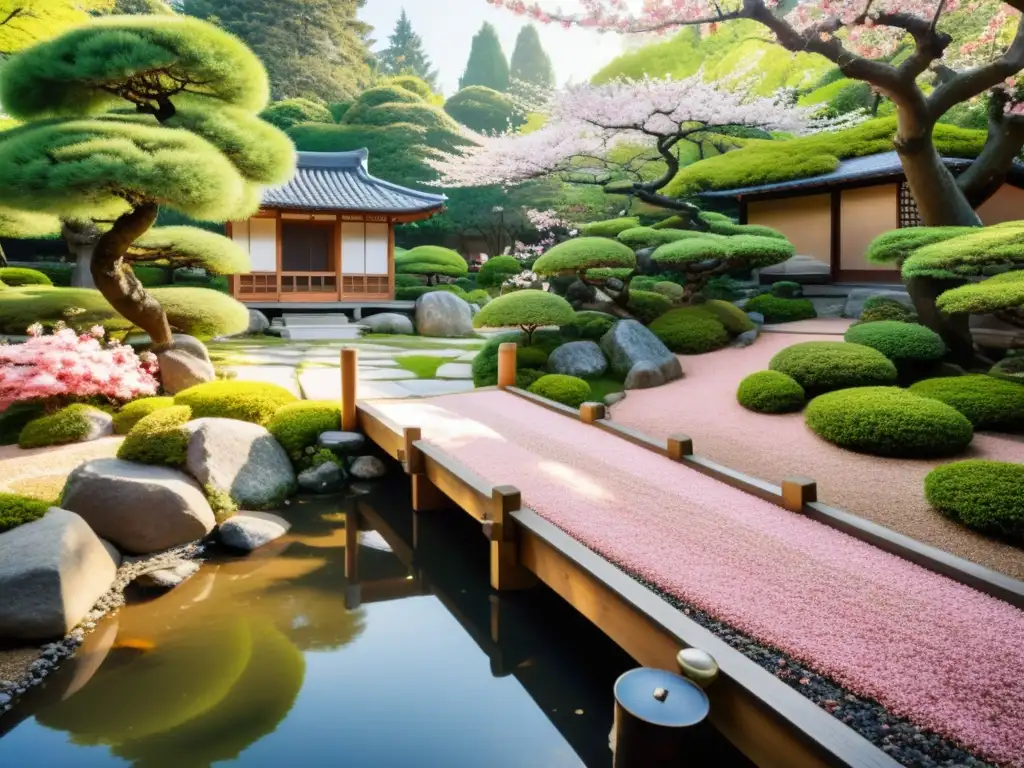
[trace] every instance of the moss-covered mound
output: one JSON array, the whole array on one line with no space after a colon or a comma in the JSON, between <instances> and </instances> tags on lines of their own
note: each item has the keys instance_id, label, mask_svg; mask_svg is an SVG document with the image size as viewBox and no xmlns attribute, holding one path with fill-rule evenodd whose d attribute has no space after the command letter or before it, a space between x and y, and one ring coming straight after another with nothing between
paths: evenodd
<instances>
[{"instance_id":1,"label":"moss-covered mound","mask_svg":"<svg viewBox=\"0 0 1024 768\"><path fill-rule=\"evenodd\" d=\"M632 290L629 295L628 311L641 323L649 324L671 310L673 305L671 300L661 292Z\"/></svg>"},{"instance_id":2,"label":"moss-covered mound","mask_svg":"<svg viewBox=\"0 0 1024 768\"><path fill-rule=\"evenodd\" d=\"M268 429L283 447L296 466L303 466L307 464L307 449L316 447L319 435L324 432L339 430L341 414L340 403L335 401L300 401L285 405L276 412L268 424Z\"/></svg>"},{"instance_id":3,"label":"moss-covered mound","mask_svg":"<svg viewBox=\"0 0 1024 768\"><path fill-rule=\"evenodd\" d=\"M548 374L539 378L528 388L529 392L573 408L577 408L589 399L591 392L590 385L584 380L580 378L561 374Z\"/></svg>"},{"instance_id":4,"label":"moss-covered mound","mask_svg":"<svg viewBox=\"0 0 1024 768\"><path fill-rule=\"evenodd\" d=\"M50 286L53 284L50 278L42 272L34 269L17 267L2 267L0 270L0 282L10 287L17 287L29 285L37 285Z\"/></svg>"},{"instance_id":5,"label":"moss-covered mound","mask_svg":"<svg viewBox=\"0 0 1024 768\"><path fill-rule=\"evenodd\" d=\"M487 304L473 319L473 325L477 328L521 327L525 329L532 329L545 326L561 326L573 322L576 314L568 301L558 295L541 290L527 289L500 296Z\"/></svg>"},{"instance_id":6,"label":"moss-covered mound","mask_svg":"<svg viewBox=\"0 0 1024 768\"><path fill-rule=\"evenodd\" d=\"M970 420L976 430L990 430L1004 432L1024 432L1024 385L986 375L967 375L954 377L926 379L911 386L910 391L921 396L936 399L954 408Z\"/></svg>"},{"instance_id":7,"label":"moss-covered mound","mask_svg":"<svg viewBox=\"0 0 1024 768\"><path fill-rule=\"evenodd\" d=\"M1024 385L1024 355L1007 356L995 364L989 371L989 375L1001 379L1009 381L1018 382Z\"/></svg>"},{"instance_id":8,"label":"moss-covered mound","mask_svg":"<svg viewBox=\"0 0 1024 768\"><path fill-rule=\"evenodd\" d=\"M126 404L113 417L113 426L116 434L127 435L139 420L158 410L174 406L174 397L150 397L140 399Z\"/></svg>"},{"instance_id":9,"label":"moss-covered mound","mask_svg":"<svg viewBox=\"0 0 1024 768\"><path fill-rule=\"evenodd\" d=\"M924 485L925 495L930 504L941 513L973 529L1019 541L1024 540L1024 465L984 460L968 460L939 466L926 476Z\"/></svg>"},{"instance_id":10,"label":"moss-covered mound","mask_svg":"<svg viewBox=\"0 0 1024 768\"><path fill-rule=\"evenodd\" d=\"M38 418L27 423L20 433L18 443L21 448L26 449L59 445L81 441L88 437L94 423L90 418L90 414L100 413L99 409L85 404L73 404L49 415Z\"/></svg>"},{"instance_id":11,"label":"moss-covered mound","mask_svg":"<svg viewBox=\"0 0 1024 768\"><path fill-rule=\"evenodd\" d=\"M635 217L625 217L588 223L583 225L580 230L582 236L586 238L594 237L609 238L615 238L622 232L626 230L639 227L640 225L639 219Z\"/></svg>"},{"instance_id":12,"label":"moss-covered mound","mask_svg":"<svg viewBox=\"0 0 1024 768\"><path fill-rule=\"evenodd\" d=\"M975 227L908 227L894 230L884 233L871 242L865 256L869 262L881 264L902 264L914 251L927 245L942 242L975 231Z\"/></svg>"},{"instance_id":13,"label":"moss-covered mound","mask_svg":"<svg viewBox=\"0 0 1024 768\"><path fill-rule=\"evenodd\" d=\"M806 402L804 388L797 382L785 374L768 370L754 373L748 376L740 383L737 393L738 402L746 409L760 413L771 414L788 413L801 410Z\"/></svg>"},{"instance_id":14,"label":"moss-covered mound","mask_svg":"<svg viewBox=\"0 0 1024 768\"><path fill-rule=\"evenodd\" d=\"M617 320L613 315L596 311L578 311L572 323L562 327L563 334L568 338L576 338L592 340L598 340L603 337Z\"/></svg>"},{"instance_id":15,"label":"moss-covered mound","mask_svg":"<svg viewBox=\"0 0 1024 768\"><path fill-rule=\"evenodd\" d=\"M756 325L747 315L745 311L731 302L713 299L700 304L701 309L712 314L719 319L729 333L736 335L755 329Z\"/></svg>"},{"instance_id":16,"label":"moss-covered mound","mask_svg":"<svg viewBox=\"0 0 1024 768\"><path fill-rule=\"evenodd\" d=\"M770 288L771 295L781 298L791 299L800 297L803 292L801 284L793 281L779 281L772 284Z\"/></svg>"},{"instance_id":17,"label":"moss-covered mound","mask_svg":"<svg viewBox=\"0 0 1024 768\"><path fill-rule=\"evenodd\" d=\"M277 385L261 382L231 381L216 381L193 386L178 393L175 397L175 404L191 407L194 418L216 417L237 419L266 426L281 407L297 402L298 398L286 389Z\"/></svg>"},{"instance_id":18,"label":"moss-covered mound","mask_svg":"<svg viewBox=\"0 0 1024 768\"><path fill-rule=\"evenodd\" d=\"M1018 311L1024 304L1024 269L1017 270L996 275L980 282L967 284L942 293L936 302L937 308L944 313L953 314L984 314L1000 312L1005 310ZM1024 256L1024 243L1020 251ZM1024 257L1019 265L1024 267Z\"/></svg>"},{"instance_id":19,"label":"moss-covered mound","mask_svg":"<svg viewBox=\"0 0 1024 768\"><path fill-rule=\"evenodd\" d=\"M15 494L5 493L0 492L0 534L25 524L42 518L52 504L48 502Z\"/></svg>"},{"instance_id":20,"label":"moss-covered mound","mask_svg":"<svg viewBox=\"0 0 1024 768\"><path fill-rule=\"evenodd\" d=\"M779 351L769 363L769 368L787 375L796 380L810 396L840 389L894 384L897 379L897 370L893 363L878 351L864 346L846 342L812 341L799 343Z\"/></svg>"},{"instance_id":21,"label":"moss-covered mound","mask_svg":"<svg viewBox=\"0 0 1024 768\"><path fill-rule=\"evenodd\" d=\"M983 276L1015 266L1019 268L1024 250L1024 222L1014 221L995 226L980 228L972 228L970 232L920 248L912 253L903 264L902 272L903 278L926 277L941 279L953 279ZM943 311L951 312L960 310L946 307Z\"/></svg>"},{"instance_id":22,"label":"moss-covered mound","mask_svg":"<svg viewBox=\"0 0 1024 768\"><path fill-rule=\"evenodd\" d=\"M523 271L523 264L516 257L503 255L490 258L482 265L476 276L476 285L483 288L500 286L508 279Z\"/></svg>"},{"instance_id":23,"label":"moss-covered mound","mask_svg":"<svg viewBox=\"0 0 1024 768\"><path fill-rule=\"evenodd\" d=\"M771 294L762 294L749 300L744 308L746 312L756 312L763 315L766 323L773 324L792 322L818 317L816 310L811 300L802 298L790 299L778 297Z\"/></svg>"},{"instance_id":24,"label":"moss-covered mound","mask_svg":"<svg viewBox=\"0 0 1024 768\"><path fill-rule=\"evenodd\" d=\"M533 368L517 368L515 383L516 388L525 390L529 390L532 385L537 381L547 375L546 371Z\"/></svg>"},{"instance_id":25,"label":"moss-covered mound","mask_svg":"<svg viewBox=\"0 0 1024 768\"><path fill-rule=\"evenodd\" d=\"M659 294L674 302L681 302L685 297L685 291L683 287L677 283L669 281L660 281L651 286L651 291Z\"/></svg>"},{"instance_id":26,"label":"moss-covered mound","mask_svg":"<svg viewBox=\"0 0 1024 768\"><path fill-rule=\"evenodd\" d=\"M701 236L699 232L677 229L656 229L649 227L636 227L620 232L617 236L618 241L626 245L635 251L647 248L655 248L668 243Z\"/></svg>"},{"instance_id":27,"label":"moss-covered mound","mask_svg":"<svg viewBox=\"0 0 1024 768\"><path fill-rule=\"evenodd\" d=\"M897 387L861 387L824 394L812 400L805 411L805 421L808 427L825 440L849 450L886 457L913 458L937 458L957 455L966 449L973 437L973 429L969 420L953 408L933 399L922 397Z\"/></svg>"},{"instance_id":28,"label":"moss-covered mound","mask_svg":"<svg viewBox=\"0 0 1024 768\"><path fill-rule=\"evenodd\" d=\"M186 405L176 405L155 411L139 420L130 431L118 451L117 458L146 464L162 466L181 466L185 464L189 437L183 427L192 417L192 410Z\"/></svg>"},{"instance_id":29,"label":"moss-covered mound","mask_svg":"<svg viewBox=\"0 0 1024 768\"><path fill-rule=\"evenodd\" d=\"M847 342L859 344L875 349L883 354L894 363L902 377L913 377L919 372L926 371L941 361L946 352L945 344L939 335L927 327L917 324L891 320L857 324L850 327L844 336Z\"/></svg>"},{"instance_id":30,"label":"moss-covered mound","mask_svg":"<svg viewBox=\"0 0 1024 768\"><path fill-rule=\"evenodd\" d=\"M669 311L650 324L650 330L672 351L678 354L700 354L720 349L728 344L730 338L723 323L714 315L698 307L687 307Z\"/></svg>"},{"instance_id":31,"label":"moss-covered mound","mask_svg":"<svg viewBox=\"0 0 1024 768\"><path fill-rule=\"evenodd\" d=\"M395 271L399 274L440 275L456 277L468 274L468 264L456 251L438 246L419 246L395 257Z\"/></svg>"},{"instance_id":32,"label":"moss-covered mound","mask_svg":"<svg viewBox=\"0 0 1024 768\"><path fill-rule=\"evenodd\" d=\"M582 271L599 268L636 269L636 259L632 249L618 241L602 237L581 237L560 243L549 250L534 263L533 271L540 275L571 275Z\"/></svg>"},{"instance_id":33,"label":"moss-covered mound","mask_svg":"<svg viewBox=\"0 0 1024 768\"><path fill-rule=\"evenodd\" d=\"M868 323L882 321L895 321L907 323L915 323L918 319L915 311L899 300L883 296L873 296L866 299L858 323Z\"/></svg>"}]
</instances>

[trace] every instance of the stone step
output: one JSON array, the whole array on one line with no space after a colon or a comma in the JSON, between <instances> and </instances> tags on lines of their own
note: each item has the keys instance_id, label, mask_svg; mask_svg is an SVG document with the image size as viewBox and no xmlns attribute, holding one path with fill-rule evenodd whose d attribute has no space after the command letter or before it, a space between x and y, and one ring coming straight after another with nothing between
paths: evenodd
<instances>
[{"instance_id":1,"label":"stone step","mask_svg":"<svg viewBox=\"0 0 1024 768\"><path fill-rule=\"evenodd\" d=\"M307 314L299 314L283 313L283 324L287 327L330 327L349 324L349 319L346 315L339 313Z\"/></svg>"},{"instance_id":2,"label":"stone step","mask_svg":"<svg viewBox=\"0 0 1024 768\"><path fill-rule=\"evenodd\" d=\"M363 332L367 330L365 326L354 324L349 324L344 326L292 326L282 329L281 334L282 338L294 341L325 340L347 340L358 339Z\"/></svg>"}]
</instances>

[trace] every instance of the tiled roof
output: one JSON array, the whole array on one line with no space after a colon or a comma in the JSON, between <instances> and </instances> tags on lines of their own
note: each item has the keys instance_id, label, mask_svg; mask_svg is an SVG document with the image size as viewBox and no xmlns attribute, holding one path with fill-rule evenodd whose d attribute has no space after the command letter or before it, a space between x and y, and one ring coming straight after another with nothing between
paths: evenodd
<instances>
[{"instance_id":1,"label":"tiled roof","mask_svg":"<svg viewBox=\"0 0 1024 768\"><path fill-rule=\"evenodd\" d=\"M843 186L856 182L894 178L904 176L902 164L898 155L895 151L841 160L836 170L826 174L761 185L723 190L711 190L700 193L701 198L736 198L778 192ZM1008 181L1018 186L1024 186L1024 165L1016 160ZM955 173L966 169L973 161L959 158L944 158L945 164Z\"/></svg>"},{"instance_id":2,"label":"tiled roof","mask_svg":"<svg viewBox=\"0 0 1024 768\"><path fill-rule=\"evenodd\" d=\"M345 152L298 152L296 175L285 184L264 190L262 201L263 206L299 210L332 210L383 213L408 213L423 212L441 208L447 200L446 196L416 191L387 182L370 175L367 169L368 150L364 149Z\"/></svg>"}]
</instances>

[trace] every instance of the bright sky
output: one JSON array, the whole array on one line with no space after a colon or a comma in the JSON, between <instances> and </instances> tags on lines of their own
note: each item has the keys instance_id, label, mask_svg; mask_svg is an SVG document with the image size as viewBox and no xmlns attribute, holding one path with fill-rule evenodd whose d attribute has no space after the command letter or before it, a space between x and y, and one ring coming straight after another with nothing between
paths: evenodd
<instances>
[{"instance_id":1,"label":"bright sky","mask_svg":"<svg viewBox=\"0 0 1024 768\"><path fill-rule=\"evenodd\" d=\"M415 31L423 38L424 46L434 65L440 72L440 81L446 96L456 91L468 58L472 39L485 20L491 22L498 30L506 57L511 57L517 35L526 20L505 10L496 9L484 0L368 0L359 17L374 26L375 51L384 48L404 7ZM620 36L576 29L567 30L555 25L538 25L543 45L551 58L559 85L586 80L600 68L622 52L622 41ZM558 3L565 11L575 10L575 0L562 0Z\"/></svg>"}]
</instances>

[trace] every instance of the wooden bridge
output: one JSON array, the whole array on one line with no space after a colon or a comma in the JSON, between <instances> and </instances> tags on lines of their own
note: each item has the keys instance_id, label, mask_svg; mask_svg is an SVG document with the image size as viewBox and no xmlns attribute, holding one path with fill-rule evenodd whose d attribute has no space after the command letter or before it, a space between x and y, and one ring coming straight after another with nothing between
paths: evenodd
<instances>
[{"instance_id":1,"label":"wooden bridge","mask_svg":"<svg viewBox=\"0 0 1024 768\"><path fill-rule=\"evenodd\" d=\"M414 510L423 515L455 506L479 522L490 552L492 588L503 591L546 584L644 666L678 671L677 652L693 646L715 657L721 676L708 690L713 725L754 763L761 766L896 766L888 754L710 631L695 613L712 617L838 680L861 697L872 698L988 758L1011 765L1024 733L1024 713L1002 702L1024 699L1024 680L999 673L1024 661L1018 638L1024 634L1024 584L818 502L814 480L794 476L777 487L695 455L692 440L681 434L660 442L609 421L601 404L585 404L577 411L513 388L515 347L500 352L499 387L417 401L357 401L356 350L342 351L342 429L358 429L403 466L411 481ZM952 672L943 635L971 654L970 677ZM970 717L946 724L936 701ZM880 656L898 658L904 674L874 662ZM987 631L995 624L1006 637Z\"/></svg>"}]
</instances>

